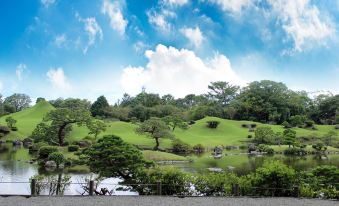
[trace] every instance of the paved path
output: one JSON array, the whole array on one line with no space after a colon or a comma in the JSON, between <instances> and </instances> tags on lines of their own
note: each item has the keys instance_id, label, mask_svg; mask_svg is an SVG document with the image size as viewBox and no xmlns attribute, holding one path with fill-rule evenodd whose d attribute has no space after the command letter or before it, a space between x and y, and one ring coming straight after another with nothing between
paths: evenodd
<instances>
[{"instance_id":1,"label":"paved path","mask_svg":"<svg viewBox=\"0 0 339 206\"><path fill-rule=\"evenodd\" d=\"M130 206L136 205L141 206L148 206L152 205L161 206L170 206L174 205L181 206L185 205L194 206L202 205L203 206L213 205L218 206L222 205L229 206L301 206L339 206L339 201L331 201L315 199L278 198L222 198L214 197L208 198L204 197L188 198L164 197L146 196L142 197L122 196L118 197L38 197L34 198L14 197L0 197L0 206L121 206L125 205Z\"/></svg>"}]
</instances>

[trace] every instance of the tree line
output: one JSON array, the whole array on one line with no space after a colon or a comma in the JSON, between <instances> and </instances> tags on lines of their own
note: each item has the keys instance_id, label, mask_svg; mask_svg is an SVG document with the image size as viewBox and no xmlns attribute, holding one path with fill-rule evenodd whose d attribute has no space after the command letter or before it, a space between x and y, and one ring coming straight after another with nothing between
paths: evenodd
<instances>
[{"instance_id":1,"label":"tree line","mask_svg":"<svg viewBox=\"0 0 339 206\"><path fill-rule=\"evenodd\" d=\"M339 95L321 94L313 98L309 97L308 93L304 91L294 91L288 88L284 83L267 80L250 82L247 86L242 88L225 82L219 81L210 83L207 93L198 95L193 94L189 94L182 98L176 98L170 94L160 96L159 94L149 93L144 90L135 96L126 94L113 105L109 105L108 101L104 96L100 96L92 105L89 100L73 99L61 99L63 98L49 101L55 108L68 107L73 110L74 105L79 104L84 109L90 112L93 117L104 118L118 119L122 121L138 121L143 122L153 117L163 118L169 116L175 116L183 119L188 122L193 121L209 116L213 116L227 119L256 121L264 123L277 124L288 123L295 127L308 121L312 121L318 124L339 124ZM4 99L0 96L0 116L20 111L30 106L31 100L28 95L22 94L14 94ZM40 98L36 101L39 101L44 98Z\"/></svg>"}]
</instances>

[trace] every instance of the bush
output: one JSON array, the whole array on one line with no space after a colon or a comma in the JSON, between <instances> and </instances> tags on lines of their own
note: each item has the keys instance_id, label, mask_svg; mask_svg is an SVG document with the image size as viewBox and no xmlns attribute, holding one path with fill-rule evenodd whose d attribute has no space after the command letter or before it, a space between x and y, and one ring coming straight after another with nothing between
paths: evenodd
<instances>
[{"instance_id":1,"label":"bush","mask_svg":"<svg viewBox=\"0 0 339 206\"><path fill-rule=\"evenodd\" d=\"M221 196L230 195L232 190L231 188L233 184L239 183L238 182L238 178L235 174L229 173L209 173L207 174L199 175L195 178L194 183L195 188L198 194L198 195L209 196Z\"/></svg>"},{"instance_id":2,"label":"bush","mask_svg":"<svg viewBox=\"0 0 339 206\"><path fill-rule=\"evenodd\" d=\"M54 153L50 153L48 156L48 160L53 161L57 164L57 167L60 167L58 166L65 162L65 159L63 154L59 152L52 152Z\"/></svg>"},{"instance_id":3,"label":"bush","mask_svg":"<svg viewBox=\"0 0 339 206\"><path fill-rule=\"evenodd\" d=\"M274 154L274 149L269 147L268 145L261 144L257 146L257 150L260 152L264 152L268 154Z\"/></svg>"},{"instance_id":4,"label":"bush","mask_svg":"<svg viewBox=\"0 0 339 206\"><path fill-rule=\"evenodd\" d=\"M292 128L292 126L286 121L285 121L281 124L285 129Z\"/></svg>"},{"instance_id":5,"label":"bush","mask_svg":"<svg viewBox=\"0 0 339 206\"><path fill-rule=\"evenodd\" d=\"M54 146L42 146L39 150L38 154L38 158L40 159L44 159L48 158L48 157L51 153L58 152L58 148Z\"/></svg>"},{"instance_id":6,"label":"bush","mask_svg":"<svg viewBox=\"0 0 339 206\"><path fill-rule=\"evenodd\" d=\"M207 121L207 127L210 128L214 129L217 128L220 123L219 121Z\"/></svg>"},{"instance_id":7,"label":"bush","mask_svg":"<svg viewBox=\"0 0 339 206\"><path fill-rule=\"evenodd\" d=\"M191 149L190 145L189 145L178 139L177 139L173 141L172 145L172 149L173 153L182 154L186 154L190 153Z\"/></svg>"},{"instance_id":8,"label":"bush","mask_svg":"<svg viewBox=\"0 0 339 206\"><path fill-rule=\"evenodd\" d=\"M9 134L11 130L6 126L1 126L0 124L0 133L1 133L5 135Z\"/></svg>"},{"instance_id":9,"label":"bush","mask_svg":"<svg viewBox=\"0 0 339 206\"><path fill-rule=\"evenodd\" d=\"M11 131L18 131L18 128L13 126L12 128L11 126Z\"/></svg>"},{"instance_id":10,"label":"bush","mask_svg":"<svg viewBox=\"0 0 339 206\"><path fill-rule=\"evenodd\" d=\"M246 145L240 145L239 148L241 150L245 150L249 147Z\"/></svg>"},{"instance_id":11,"label":"bush","mask_svg":"<svg viewBox=\"0 0 339 206\"><path fill-rule=\"evenodd\" d=\"M162 188L162 195L168 196L171 195L191 195L191 189L192 175L183 172L179 169L175 168L152 168L154 169L142 170L134 175L134 184L133 189L139 192L140 195L152 195L156 194L156 187L153 186L158 182L156 181L161 181L162 185L164 185Z\"/></svg>"},{"instance_id":12,"label":"bush","mask_svg":"<svg viewBox=\"0 0 339 206\"><path fill-rule=\"evenodd\" d=\"M68 148L69 153L70 152L74 152L78 151L80 147L77 145L69 145Z\"/></svg>"},{"instance_id":13,"label":"bush","mask_svg":"<svg viewBox=\"0 0 339 206\"><path fill-rule=\"evenodd\" d=\"M203 153L205 151L205 147L201 144L196 144L198 145L193 146L193 150L197 153Z\"/></svg>"},{"instance_id":14,"label":"bush","mask_svg":"<svg viewBox=\"0 0 339 206\"><path fill-rule=\"evenodd\" d=\"M254 195L258 196L293 196L293 187L297 184L298 180L295 170L282 163L279 161L265 161L262 167L258 168L255 172L247 176Z\"/></svg>"},{"instance_id":15,"label":"bush","mask_svg":"<svg viewBox=\"0 0 339 206\"><path fill-rule=\"evenodd\" d=\"M288 148L283 151L284 154L287 155L306 155L307 153L303 148L291 147L293 148Z\"/></svg>"},{"instance_id":16,"label":"bush","mask_svg":"<svg viewBox=\"0 0 339 206\"><path fill-rule=\"evenodd\" d=\"M335 128L336 129L338 130L339 129L339 125L336 125Z\"/></svg>"},{"instance_id":17,"label":"bush","mask_svg":"<svg viewBox=\"0 0 339 206\"><path fill-rule=\"evenodd\" d=\"M247 138L251 139L253 136L252 135L248 135Z\"/></svg>"},{"instance_id":18,"label":"bush","mask_svg":"<svg viewBox=\"0 0 339 206\"><path fill-rule=\"evenodd\" d=\"M315 121L310 120L306 120L305 123L305 127L308 128L313 128L315 123L313 122Z\"/></svg>"}]
</instances>

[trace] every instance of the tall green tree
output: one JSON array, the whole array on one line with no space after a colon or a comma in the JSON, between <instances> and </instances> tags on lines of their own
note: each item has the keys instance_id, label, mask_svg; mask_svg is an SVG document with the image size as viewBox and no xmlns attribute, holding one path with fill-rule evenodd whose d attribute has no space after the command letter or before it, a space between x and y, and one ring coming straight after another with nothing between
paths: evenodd
<instances>
[{"instance_id":1,"label":"tall green tree","mask_svg":"<svg viewBox=\"0 0 339 206\"><path fill-rule=\"evenodd\" d=\"M172 138L173 136L170 130L168 125L165 122L158 118L152 117L141 124L136 130L137 133L140 134L145 134L154 139L156 143L154 150L159 150L160 140L160 139L165 138Z\"/></svg>"},{"instance_id":2,"label":"tall green tree","mask_svg":"<svg viewBox=\"0 0 339 206\"><path fill-rule=\"evenodd\" d=\"M172 114L174 115L170 115L163 118L163 120L170 128L171 126L171 128L173 132L176 128L187 129L188 126L184 119L182 115L178 114Z\"/></svg>"},{"instance_id":3,"label":"tall green tree","mask_svg":"<svg viewBox=\"0 0 339 206\"><path fill-rule=\"evenodd\" d=\"M103 121L99 120L91 120L93 121L88 121L87 126L87 128L90 130L89 134L93 134L95 138L96 139L99 134L105 131L106 131L107 126L106 125Z\"/></svg>"},{"instance_id":4,"label":"tall green tree","mask_svg":"<svg viewBox=\"0 0 339 206\"><path fill-rule=\"evenodd\" d=\"M92 105L90 109L91 112L93 117L98 116L105 117L107 115L107 111L109 107L109 104L105 96L101 96L97 98L97 99Z\"/></svg>"},{"instance_id":5,"label":"tall green tree","mask_svg":"<svg viewBox=\"0 0 339 206\"><path fill-rule=\"evenodd\" d=\"M96 173L103 177L117 177L122 178L126 180L130 179L135 173L151 165L151 163L144 160L142 153L138 149L131 145L125 142L119 137L113 135L104 136L98 140L99 141L83 151L87 165L89 165L91 170Z\"/></svg>"},{"instance_id":6,"label":"tall green tree","mask_svg":"<svg viewBox=\"0 0 339 206\"><path fill-rule=\"evenodd\" d=\"M6 98L5 99L4 104L8 107L6 108L11 108L15 111L13 112L17 112L29 107L30 103L32 102L29 96L25 94L22 94L16 93ZM7 112L12 112L10 111L9 111Z\"/></svg>"},{"instance_id":7,"label":"tall green tree","mask_svg":"<svg viewBox=\"0 0 339 206\"><path fill-rule=\"evenodd\" d=\"M284 143L288 145L290 147L295 145L296 143L296 131L295 131L291 129L285 129L283 133Z\"/></svg>"},{"instance_id":8,"label":"tall green tree","mask_svg":"<svg viewBox=\"0 0 339 206\"><path fill-rule=\"evenodd\" d=\"M10 128L14 128L16 123L17 123L17 119L16 121L13 117L9 116L5 119L6 122L8 127Z\"/></svg>"},{"instance_id":9,"label":"tall green tree","mask_svg":"<svg viewBox=\"0 0 339 206\"><path fill-rule=\"evenodd\" d=\"M275 134L271 127L267 126L261 126L263 127L258 127L255 131L255 141L259 144L266 144L272 142L273 138L274 138Z\"/></svg>"},{"instance_id":10,"label":"tall green tree","mask_svg":"<svg viewBox=\"0 0 339 206\"><path fill-rule=\"evenodd\" d=\"M51 127L55 129L57 134L59 146L64 144L64 140L67 134L67 130L71 125L76 123L79 126L86 125L88 121L90 121L91 117L89 111L83 109L79 109L73 110L65 108L59 108L51 111L45 116L44 121L50 121L51 123Z\"/></svg>"},{"instance_id":11,"label":"tall green tree","mask_svg":"<svg viewBox=\"0 0 339 206\"><path fill-rule=\"evenodd\" d=\"M211 82L211 83L208 87L209 90L208 95L211 99L215 100L224 106L228 105L235 97L236 96L238 91L239 91L239 86L235 86L228 83L229 82L218 81L216 82Z\"/></svg>"}]
</instances>

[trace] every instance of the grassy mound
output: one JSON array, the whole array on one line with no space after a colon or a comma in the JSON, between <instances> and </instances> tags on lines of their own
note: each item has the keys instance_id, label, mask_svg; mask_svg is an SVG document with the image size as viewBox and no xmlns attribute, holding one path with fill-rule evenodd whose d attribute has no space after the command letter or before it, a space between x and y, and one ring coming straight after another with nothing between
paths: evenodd
<instances>
[{"instance_id":1,"label":"grassy mound","mask_svg":"<svg viewBox=\"0 0 339 206\"><path fill-rule=\"evenodd\" d=\"M142 152L145 158L146 159L156 161L184 161L188 159L182 156L177 155L170 153L162 152L158 151L144 150Z\"/></svg>"},{"instance_id":2,"label":"grassy mound","mask_svg":"<svg viewBox=\"0 0 339 206\"><path fill-rule=\"evenodd\" d=\"M46 101L41 101L34 106L19 112L4 116L0 118L0 125L6 125L6 123L5 119L9 116L13 117L17 122L16 127L17 125L18 131L12 132L7 136L6 135L6 139L10 140L15 139L23 139L29 136L32 132L36 126L36 125L40 123L45 115L49 112L55 108L52 105Z\"/></svg>"}]
</instances>

